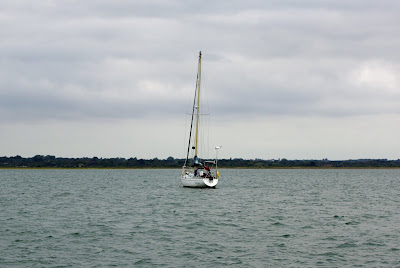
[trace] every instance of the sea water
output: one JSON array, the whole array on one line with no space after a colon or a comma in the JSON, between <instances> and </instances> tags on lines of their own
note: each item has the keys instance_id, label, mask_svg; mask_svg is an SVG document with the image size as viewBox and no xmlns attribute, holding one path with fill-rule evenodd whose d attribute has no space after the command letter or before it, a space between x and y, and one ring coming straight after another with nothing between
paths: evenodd
<instances>
[{"instance_id":1,"label":"sea water","mask_svg":"<svg viewBox=\"0 0 400 268\"><path fill-rule=\"evenodd\" d=\"M0 170L0 267L154 267L220 267L224 266L245 267L400 267L400 170L333 170L250 170L222 169L220 181L216 189L201 189L183 188L180 184L180 170L77 170L28 170Z\"/></svg>"}]
</instances>

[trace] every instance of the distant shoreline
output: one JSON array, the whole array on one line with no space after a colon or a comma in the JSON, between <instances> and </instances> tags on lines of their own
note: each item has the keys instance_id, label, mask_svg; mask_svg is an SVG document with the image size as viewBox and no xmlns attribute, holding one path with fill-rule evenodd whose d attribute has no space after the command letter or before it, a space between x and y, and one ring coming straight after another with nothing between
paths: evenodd
<instances>
[{"instance_id":1,"label":"distant shoreline","mask_svg":"<svg viewBox=\"0 0 400 268\"><path fill-rule=\"evenodd\" d=\"M100 158L96 157L70 158L57 157L49 155L37 155L33 157L25 158L20 156L6 157L0 157L0 168L17 168L24 169L29 168L52 169L152 169L180 169L183 165L192 166L194 160L179 159L171 157L164 159L152 158L154 159L123 158L119 157L115 158ZM222 168L251 169L346 169L361 168L365 169L372 168L400 168L400 159L395 160L379 159L332 160L325 159L319 160L305 160L273 159L268 160L260 159L252 159L230 158L228 159L218 159L218 166ZM205 160L214 160L212 159L202 159Z\"/></svg>"},{"instance_id":2,"label":"distant shoreline","mask_svg":"<svg viewBox=\"0 0 400 268\"><path fill-rule=\"evenodd\" d=\"M175 170L179 170L182 168L174 167L0 167L0 170L140 170L157 169L162 170L160 169ZM217 169L222 170L247 169L264 170L291 170L295 169L300 170L335 170L358 169L400 169L400 167L220 167Z\"/></svg>"}]
</instances>

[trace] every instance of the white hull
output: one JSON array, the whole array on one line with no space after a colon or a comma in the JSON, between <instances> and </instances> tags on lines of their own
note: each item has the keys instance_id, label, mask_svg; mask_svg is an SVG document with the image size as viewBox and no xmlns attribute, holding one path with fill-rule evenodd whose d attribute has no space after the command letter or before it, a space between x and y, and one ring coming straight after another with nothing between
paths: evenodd
<instances>
[{"instance_id":1,"label":"white hull","mask_svg":"<svg viewBox=\"0 0 400 268\"><path fill-rule=\"evenodd\" d=\"M196 177L192 174L188 174L181 177L181 182L184 187L204 188L214 188L218 183L218 179L216 178L211 179L211 178Z\"/></svg>"}]
</instances>

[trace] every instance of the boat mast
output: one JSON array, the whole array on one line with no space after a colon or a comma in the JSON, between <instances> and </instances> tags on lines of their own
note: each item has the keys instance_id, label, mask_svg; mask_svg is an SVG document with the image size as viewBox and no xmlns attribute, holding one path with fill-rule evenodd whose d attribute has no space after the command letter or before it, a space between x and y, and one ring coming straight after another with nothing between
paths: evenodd
<instances>
[{"instance_id":1,"label":"boat mast","mask_svg":"<svg viewBox=\"0 0 400 268\"><path fill-rule=\"evenodd\" d=\"M200 91L201 73L201 57L202 55L200 50L199 54L198 71L197 91L197 104L196 108L197 112L196 120L196 124L195 143L195 151L194 155L195 163L197 159L198 145L198 133L199 119L200 101Z\"/></svg>"}]
</instances>

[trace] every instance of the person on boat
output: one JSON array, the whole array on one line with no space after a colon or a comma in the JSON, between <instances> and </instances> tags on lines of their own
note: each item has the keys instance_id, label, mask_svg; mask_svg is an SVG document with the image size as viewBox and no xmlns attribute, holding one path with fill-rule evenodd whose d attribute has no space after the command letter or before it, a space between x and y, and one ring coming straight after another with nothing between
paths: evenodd
<instances>
[{"instance_id":1,"label":"person on boat","mask_svg":"<svg viewBox=\"0 0 400 268\"><path fill-rule=\"evenodd\" d=\"M204 163L205 177L210 178L211 176L211 171L210 167L205 164Z\"/></svg>"},{"instance_id":2,"label":"person on boat","mask_svg":"<svg viewBox=\"0 0 400 268\"><path fill-rule=\"evenodd\" d=\"M204 169L209 172L210 172L210 167L205 164L204 165Z\"/></svg>"}]
</instances>

